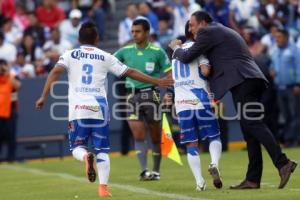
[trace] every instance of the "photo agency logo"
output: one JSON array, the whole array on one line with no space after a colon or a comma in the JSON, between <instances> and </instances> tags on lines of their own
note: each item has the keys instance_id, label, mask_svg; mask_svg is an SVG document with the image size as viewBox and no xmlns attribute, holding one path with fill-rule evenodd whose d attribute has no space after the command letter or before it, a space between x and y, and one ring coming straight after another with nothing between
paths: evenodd
<instances>
[{"instance_id":1,"label":"photo agency logo","mask_svg":"<svg viewBox=\"0 0 300 200\"><path fill-rule=\"evenodd\" d=\"M169 112L174 119L177 119L177 115L175 105L176 103L181 106L185 106L192 109L198 108L205 109L205 114L196 117L201 120L211 120L216 118L220 118L227 121L246 119L249 120L262 120L264 117L264 105L259 102L238 103L236 107L230 105L226 108L223 103L219 101L213 101L214 97L214 93L209 93L209 99L212 101L204 102L198 99L189 99L176 102L173 101L173 94L167 93L167 95L151 90L151 92L138 92L133 89L134 85L130 82L125 86L125 81L115 81L111 84L111 88L106 85L106 93L112 93L107 100L108 105L105 103L101 102L96 105L88 101L79 103L74 105L69 105L74 107L74 113L83 112L87 112L100 113L99 117L104 119L105 123L108 123L110 114L114 120L127 120L129 116L139 116L139 111L144 109L153 111L153 118L156 120L160 120L164 112ZM68 88L68 81L57 81L53 86L50 93L52 98L56 100L50 105L50 115L53 120L61 120L68 121L68 116L66 112L62 117L61 109L72 110L69 106L67 93L55 92L56 90L61 91L57 88ZM95 94L100 93L100 89L74 89L74 93L97 95ZM186 116L184 120L192 119L194 115L192 113L190 116ZM100 117L104 114L107 117ZM137 101L138 97L141 101ZM198 107L200 103L202 106ZM109 111L108 104L110 108Z\"/></svg>"}]
</instances>

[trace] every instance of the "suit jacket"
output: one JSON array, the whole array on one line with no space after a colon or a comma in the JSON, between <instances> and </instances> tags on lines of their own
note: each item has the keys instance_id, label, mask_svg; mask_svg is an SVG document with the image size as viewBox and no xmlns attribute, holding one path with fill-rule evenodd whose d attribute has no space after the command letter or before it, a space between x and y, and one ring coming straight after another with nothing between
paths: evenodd
<instances>
[{"instance_id":1,"label":"suit jacket","mask_svg":"<svg viewBox=\"0 0 300 200\"><path fill-rule=\"evenodd\" d=\"M240 84L246 79L254 78L263 79L267 84L267 80L253 59L244 40L237 32L218 23L211 23L209 26L202 29L198 32L196 40L193 46L186 50L179 48L175 50L173 57L184 63L189 63L202 54L206 55L209 60L212 67L212 73L209 79L211 90L214 94L216 99L221 99L227 91Z\"/></svg>"}]
</instances>

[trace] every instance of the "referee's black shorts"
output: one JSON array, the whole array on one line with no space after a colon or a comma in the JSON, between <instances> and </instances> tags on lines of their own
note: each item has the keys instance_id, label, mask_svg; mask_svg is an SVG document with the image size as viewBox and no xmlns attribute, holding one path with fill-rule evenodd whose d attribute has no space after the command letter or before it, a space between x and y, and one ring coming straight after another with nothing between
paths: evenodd
<instances>
[{"instance_id":1,"label":"referee's black shorts","mask_svg":"<svg viewBox=\"0 0 300 200\"><path fill-rule=\"evenodd\" d=\"M158 89L154 88L150 87L152 88L134 89L128 89L127 102L127 120L144 121L149 123L153 122L157 122L161 120L160 111L160 93Z\"/></svg>"}]
</instances>

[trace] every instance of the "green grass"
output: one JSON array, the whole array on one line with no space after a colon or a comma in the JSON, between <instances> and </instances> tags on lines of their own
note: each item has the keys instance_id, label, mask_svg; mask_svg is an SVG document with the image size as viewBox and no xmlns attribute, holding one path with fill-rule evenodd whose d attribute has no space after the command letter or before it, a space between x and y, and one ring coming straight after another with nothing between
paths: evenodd
<instances>
[{"instance_id":1,"label":"green grass","mask_svg":"<svg viewBox=\"0 0 300 200\"><path fill-rule=\"evenodd\" d=\"M290 181L285 189L281 190L276 189L279 183L278 172L272 164L268 156L264 153L264 168L262 181L263 183L261 190L254 190L232 191L228 189L229 185L238 183L244 178L247 162L247 155L245 151L236 151L223 154L220 167L224 183L224 187L220 190L216 190L212 185L211 179L207 171L207 167L209 162L209 155L205 154L201 155L202 168L203 174L207 182L207 190L200 193L195 192L195 185L193 177L187 164L185 155L182 158L185 165L182 167L167 159L163 158L161 172L162 176L160 181L154 182L142 182L138 181L139 170L137 161L135 157L120 157L111 159L110 191L113 195L112 200L116 199L145 200L179 199L235 199L239 200L258 199L271 200L276 199L285 200L300 200L300 166L292 175ZM62 161L56 160L9 164L0 164L0 200L95 200L100 198L97 195L97 184L88 183L85 179L83 173L83 163L70 159L66 159ZM286 149L285 151L290 158L300 161L300 148L295 149ZM165 193L170 193L174 197L167 198ZM156 195L144 193L151 193L156 192Z\"/></svg>"}]
</instances>

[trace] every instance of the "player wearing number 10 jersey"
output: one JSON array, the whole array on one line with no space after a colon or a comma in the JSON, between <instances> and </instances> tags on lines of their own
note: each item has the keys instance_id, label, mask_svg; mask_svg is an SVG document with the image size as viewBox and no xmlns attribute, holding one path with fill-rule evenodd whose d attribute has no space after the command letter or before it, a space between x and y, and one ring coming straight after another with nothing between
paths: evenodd
<instances>
[{"instance_id":1,"label":"player wearing number 10 jersey","mask_svg":"<svg viewBox=\"0 0 300 200\"><path fill-rule=\"evenodd\" d=\"M94 46L98 40L98 33L94 23L88 22L81 26L79 33L79 41L82 45L78 48L65 52L59 59L56 65L50 73L41 96L36 103L36 109L40 111L48 94L51 86L54 81L58 79L59 75L67 70L69 86L68 92L69 108L69 138L70 146L73 156L78 160L85 161L85 171L89 181L93 183L96 179L96 171L94 168L94 160L96 160L99 178L99 196L103 197L107 197L111 195L108 191L107 185L109 176L110 166L110 162L108 154L109 148L109 129L108 125L109 117L106 94L104 84L107 77L107 73L110 72L117 76L127 76L140 81L162 86L168 86L173 84L173 81L168 79L156 79L143 74L135 70L129 68L112 55L101 50ZM96 155L95 159L93 154L87 151L89 138L91 138Z\"/></svg>"},{"instance_id":2,"label":"player wearing number 10 jersey","mask_svg":"<svg viewBox=\"0 0 300 200\"><path fill-rule=\"evenodd\" d=\"M211 163L209 166L209 171L213 178L213 183L216 188L222 188L222 183L218 167L219 160L221 155L222 147L220 139L220 132L218 122L213 112L210 101L209 92L209 88L206 76L209 74L209 62L203 55L188 64L182 64L179 60L175 59L172 60L172 75L174 80L175 102L175 106L178 118L181 134L180 139L182 144L185 144L187 148L187 157L189 165L196 181L196 190L201 191L205 190L206 184L202 176L198 144L198 139L209 139L209 149L211 157ZM193 45L193 42L188 42L182 45L182 49L187 49ZM187 22L186 29L186 34L187 38L193 37L189 31L189 26Z\"/></svg>"}]
</instances>

